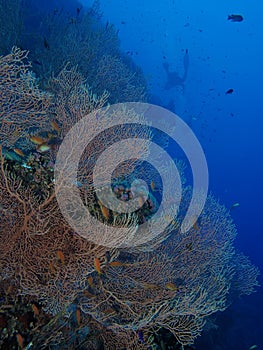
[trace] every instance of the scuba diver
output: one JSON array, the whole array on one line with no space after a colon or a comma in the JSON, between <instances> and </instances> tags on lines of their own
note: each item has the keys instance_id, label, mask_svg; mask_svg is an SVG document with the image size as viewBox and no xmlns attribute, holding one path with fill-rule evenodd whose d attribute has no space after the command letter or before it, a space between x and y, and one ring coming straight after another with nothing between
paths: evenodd
<instances>
[{"instance_id":1,"label":"scuba diver","mask_svg":"<svg viewBox=\"0 0 263 350\"><path fill-rule=\"evenodd\" d=\"M165 86L165 90L171 89L172 88L176 86L181 86L184 90L184 83L187 77L188 70L189 66L189 58L188 49L186 49L183 61L184 69L184 73L182 77L179 76L177 72L171 72L169 69L169 64L165 62L164 64L163 62L163 66L166 72L167 76L167 81Z\"/></svg>"}]
</instances>

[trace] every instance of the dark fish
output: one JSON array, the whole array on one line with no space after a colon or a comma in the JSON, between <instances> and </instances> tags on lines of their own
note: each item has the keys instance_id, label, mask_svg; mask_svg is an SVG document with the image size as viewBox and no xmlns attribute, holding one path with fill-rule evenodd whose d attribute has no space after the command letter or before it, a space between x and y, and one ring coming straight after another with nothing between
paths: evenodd
<instances>
[{"instance_id":1,"label":"dark fish","mask_svg":"<svg viewBox=\"0 0 263 350\"><path fill-rule=\"evenodd\" d=\"M110 251L106 251L105 256L107 262L109 262L111 258L111 254Z\"/></svg>"},{"instance_id":2,"label":"dark fish","mask_svg":"<svg viewBox=\"0 0 263 350\"><path fill-rule=\"evenodd\" d=\"M48 43L46 38L45 37L43 43L45 48L49 50L50 48L49 44Z\"/></svg>"},{"instance_id":3,"label":"dark fish","mask_svg":"<svg viewBox=\"0 0 263 350\"><path fill-rule=\"evenodd\" d=\"M139 340L143 343L145 343L143 332L140 330L138 332L138 336Z\"/></svg>"},{"instance_id":4,"label":"dark fish","mask_svg":"<svg viewBox=\"0 0 263 350\"><path fill-rule=\"evenodd\" d=\"M42 63L37 60L34 60L31 62L37 65L42 66Z\"/></svg>"},{"instance_id":5,"label":"dark fish","mask_svg":"<svg viewBox=\"0 0 263 350\"><path fill-rule=\"evenodd\" d=\"M232 89L228 89L225 93L226 94L232 94L234 90L231 88Z\"/></svg>"},{"instance_id":6,"label":"dark fish","mask_svg":"<svg viewBox=\"0 0 263 350\"><path fill-rule=\"evenodd\" d=\"M47 143L47 145L51 146L60 145L62 141L60 138L56 137L53 137L49 139Z\"/></svg>"},{"instance_id":7,"label":"dark fish","mask_svg":"<svg viewBox=\"0 0 263 350\"><path fill-rule=\"evenodd\" d=\"M188 48L187 50L186 48L185 53L183 60L184 70L185 71L183 79L185 80L186 78L187 73L189 65L189 59Z\"/></svg>"},{"instance_id":8,"label":"dark fish","mask_svg":"<svg viewBox=\"0 0 263 350\"><path fill-rule=\"evenodd\" d=\"M230 20L232 22L242 22L243 20L243 16L241 15L235 14L231 14L233 15L228 15L228 20Z\"/></svg>"},{"instance_id":9,"label":"dark fish","mask_svg":"<svg viewBox=\"0 0 263 350\"><path fill-rule=\"evenodd\" d=\"M75 18L71 18L69 24L76 24L77 23L77 19Z\"/></svg>"}]
</instances>

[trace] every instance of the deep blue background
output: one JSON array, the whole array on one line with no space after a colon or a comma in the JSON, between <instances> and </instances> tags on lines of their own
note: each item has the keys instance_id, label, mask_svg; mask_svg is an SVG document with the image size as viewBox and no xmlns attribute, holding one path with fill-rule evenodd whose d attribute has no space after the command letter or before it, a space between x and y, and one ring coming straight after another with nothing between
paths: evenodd
<instances>
[{"instance_id":1,"label":"deep blue background","mask_svg":"<svg viewBox=\"0 0 263 350\"><path fill-rule=\"evenodd\" d=\"M263 271L262 249L263 245L262 211L263 189L262 183L263 175L263 94L262 90L263 80L263 24L262 19L263 3L257 0L246 1L184 0L100 0L101 8L104 13L104 18L115 24L119 31L122 49L133 57L136 63L143 69L155 100L166 106L174 104L174 111L192 127L203 147L208 161L210 180L210 189L228 208L235 202L241 203L232 213L238 232L236 246L246 254ZM208 335L204 335L198 343L197 348L201 350L232 349L244 350L257 343L259 349L263 349L263 298L262 287L256 293L237 301L230 309L217 316L219 328ZM165 61L169 63L171 68L182 75L182 60L185 48L189 49L190 65L184 92L179 88L164 91L166 76L162 65ZM233 23L227 20L227 16L232 13L243 15L244 21L240 23ZM235 91L230 95L224 94L230 87ZM89 6L93 1L81 1Z\"/></svg>"}]
</instances>

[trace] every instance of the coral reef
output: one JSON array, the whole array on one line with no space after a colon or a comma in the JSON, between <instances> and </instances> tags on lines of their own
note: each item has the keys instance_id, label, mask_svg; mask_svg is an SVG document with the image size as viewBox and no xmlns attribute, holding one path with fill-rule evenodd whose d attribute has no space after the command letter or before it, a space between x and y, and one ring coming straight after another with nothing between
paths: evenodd
<instances>
[{"instance_id":1,"label":"coral reef","mask_svg":"<svg viewBox=\"0 0 263 350\"><path fill-rule=\"evenodd\" d=\"M56 348L75 348L78 343L85 348L98 349L102 346L106 349L129 349L157 348L158 336L168 331L174 336L175 349L179 344L190 345L201 332L207 319L211 315L226 308L234 294L250 294L257 284L258 271L245 256L235 251L233 244L236 234L229 212L212 197L208 197L202 213L193 227L186 235L179 230L192 190L184 185L183 201L178 214L162 237L153 242L133 248L110 248L93 243L78 235L69 225L60 212L54 189L54 160L58 146L55 142L55 146L42 153L35 146L20 156L19 161L5 150L1 155L0 193L1 203L0 241L1 291L3 298L1 304L3 329L1 344L12 344L16 335L17 342L35 349ZM88 112L105 103L107 95L95 98L85 85L74 67L70 70L65 68L50 84L49 103L38 113L31 113L30 120L22 118L15 119L16 126L29 128L50 113L54 115L58 124L54 124L58 138L62 140L69 129ZM117 133L111 130L103 136L103 142L96 140L84 150L79 170L80 194L93 216L108 225L119 225L139 230L138 225L151 217L158 206L158 191L154 185L144 205L132 215L121 217L101 205L91 187L92 181L91 173L96 161L94 154L98 154L113 141L138 134L138 129L126 125L121 127ZM141 188L133 185L133 190L129 186L138 170L136 164L128 163L116 170L113 185L116 196L123 202L140 195ZM23 67L24 53L14 48L15 55L2 57L2 71L7 70L8 83L18 87L13 94L14 101L24 91L24 85L17 84L21 75L8 73L12 67ZM14 320L11 313L26 319L26 326ZM34 85L26 95L32 96L33 102L38 87ZM143 128L137 136L151 138L151 134ZM146 172L146 181L155 180L150 168ZM1 103L7 106L4 93ZM34 304L33 313L27 307ZM12 146L7 132L8 146ZM12 322L13 331L8 330ZM124 113L134 113L131 109ZM39 128L34 128L39 135ZM47 95L39 92L41 97Z\"/></svg>"}]
</instances>

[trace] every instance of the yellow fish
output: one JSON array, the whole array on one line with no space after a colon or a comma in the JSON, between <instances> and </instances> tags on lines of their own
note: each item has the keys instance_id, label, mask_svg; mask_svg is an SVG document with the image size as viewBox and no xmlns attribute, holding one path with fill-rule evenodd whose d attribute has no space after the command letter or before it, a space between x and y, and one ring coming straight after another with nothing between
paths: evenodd
<instances>
[{"instance_id":1,"label":"yellow fish","mask_svg":"<svg viewBox=\"0 0 263 350\"><path fill-rule=\"evenodd\" d=\"M26 156L25 155L22 150L21 150L17 148L15 148L14 151L15 153L22 157Z\"/></svg>"},{"instance_id":2,"label":"yellow fish","mask_svg":"<svg viewBox=\"0 0 263 350\"><path fill-rule=\"evenodd\" d=\"M60 128L56 121L52 120L54 121L51 121L51 125L53 129L54 130L58 133L59 133L61 129Z\"/></svg>"},{"instance_id":3,"label":"yellow fish","mask_svg":"<svg viewBox=\"0 0 263 350\"><path fill-rule=\"evenodd\" d=\"M93 277L91 276L89 276L87 280L90 287L93 287L94 285L93 281Z\"/></svg>"},{"instance_id":4,"label":"yellow fish","mask_svg":"<svg viewBox=\"0 0 263 350\"><path fill-rule=\"evenodd\" d=\"M37 147L37 151L41 152L39 153L44 153L50 150L51 146L45 143L43 144L42 144Z\"/></svg>"},{"instance_id":5,"label":"yellow fish","mask_svg":"<svg viewBox=\"0 0 263 350\"><path fill-rule=\"evenodd\" d=\"M169 282L165 285L166 289L173 291L177 291L178 290L177 286L173 283L171 282Z\"/></svg>"},{"instance_id":6,"label":"yellow fish","mask_svg":"<svg viewBox=\"0 0 263 350\"><path fill-rule=\"evenodd\" d=\"M39 136L32 136L31 138L30 136L30 141L37 145L40 145L46 142L46 140Z\"/></svg>"},{"instance_id":7,"label":"yellow fish","mask_svg":"<svg viewBox=\"0 0 263 350\"><path fill-rule=\"evenodd\" d=\"M154 284L148 283L143 283L143 288L146 290L154 290L159 288L159 286Z\"/></svg>"},{"instance_id":8,"label":"yellow fish","mask_svg":"<svg viewBox=\"0 0 263 350\"><path fill-rule=\"evenodd\" d=\"M109 263L110 266L115 267L124 266L125 264L119 261L113 261Z\"/></svg>"},{"instance_id":9,"label":"yellow fish","mask_svg":"<svg viewBox=\"0 0 263 350\"><path fill-rule=\"evenodd\" d=\"M103 216L107 221L109 219L110 213L107 207L106 207L99 201L100 208Z\"/></svg>"}]
</instances>

